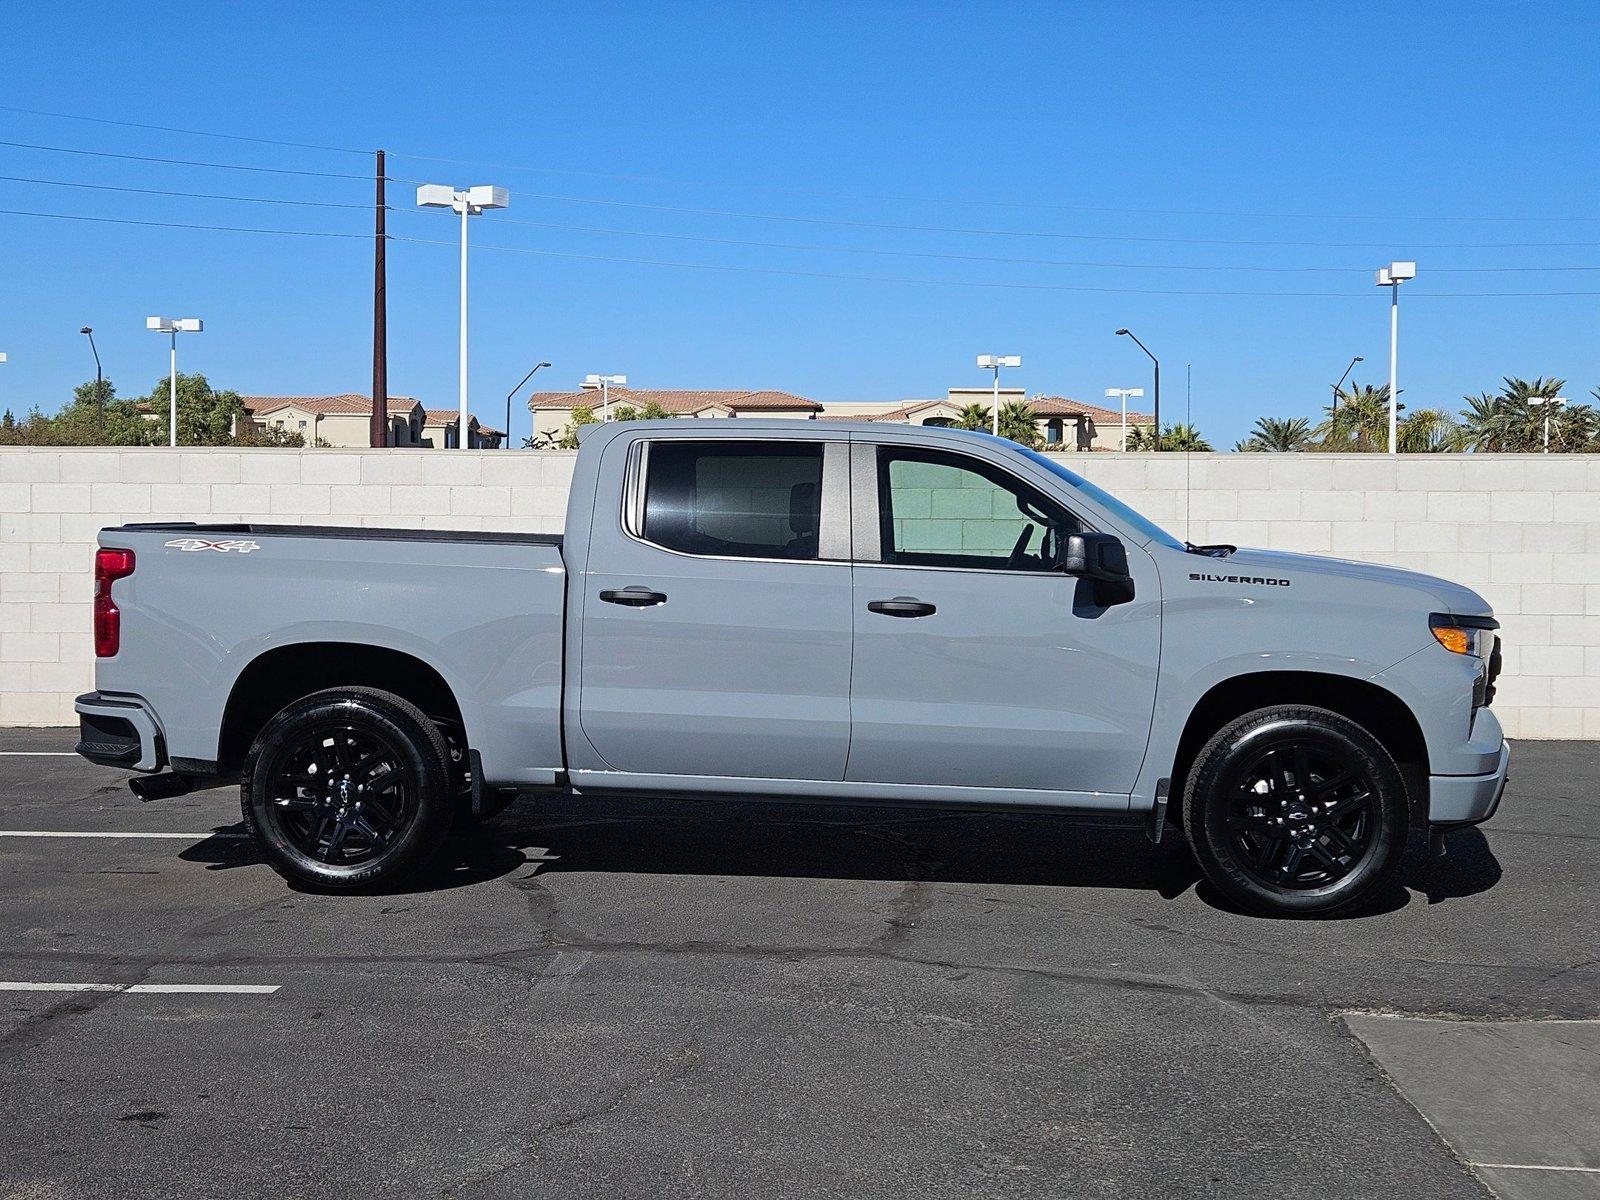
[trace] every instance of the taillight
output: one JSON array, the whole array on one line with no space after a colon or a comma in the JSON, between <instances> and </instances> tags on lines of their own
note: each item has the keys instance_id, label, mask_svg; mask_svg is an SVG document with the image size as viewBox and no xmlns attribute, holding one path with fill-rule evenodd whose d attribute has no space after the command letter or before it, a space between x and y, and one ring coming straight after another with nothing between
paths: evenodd
<instances>
[{"instance_id":1,"label":"taillight","mask_svg":"<svg viewBox=\"0 0 1600 1200\"><path fill-rule=\"evenodd\" d=\"M96 657L111 657L117 655L120 645L120 611L111 597L111 586L115 580L132 574L135 566L135 556L131 550L102 548L97 550L95 561L95 589L93 605L93 631Z\"/></svg>"}]
</instances>

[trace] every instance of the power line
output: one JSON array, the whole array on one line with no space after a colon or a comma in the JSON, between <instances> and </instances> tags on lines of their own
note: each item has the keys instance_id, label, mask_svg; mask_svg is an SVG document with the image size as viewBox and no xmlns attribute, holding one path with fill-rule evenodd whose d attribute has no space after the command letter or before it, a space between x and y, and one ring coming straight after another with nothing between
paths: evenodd
<instances>
[{"instance_id":1,"label":"power line","mask_svg":"<svg viewBox=\"0 0 1600 1200\"><path fill-rule=\"evenodd\" d=\"M693 263L596 255L489 244L475 243L477 249L590 261L672 268L791 276L873 283L885 283L1039 291L1059 291L1119 294L1222 297L1352 299L1364 298L1366 292L1312 292L1139 289L1135 288L958 280L879 276L717 264ZM1600 291L1566 291L1562 292L1427 292L1427 299L1600 297ZM453 240L393 236L389 240L458 248L459 243Z\"/></svg>"},{"instance_id":2,"label":"power line","mask_svg":"<svg viewBox=\"0 0 1600 1200\"><path fill-rule=\"evenodd\" d=\"M1013 290L1204 297L1358 299L1366 293L1151 289L1099 286L881 276L721 264L695 263L598 255L479 243L478 250L653 267L838 280L862 283L878 283ZM280 236L367 240L371 234L213 225L190 222L172 222L0 209L0 215L133 226ZM1428 292L1428 299L1600 297L1600 291L1566 291L1558 292ZM390 236L390 241L453 247L460 245L454 240Z\"/></svg>"},{"instance_id":3,"label":"power line","mask_svg":"<svg viewBox=\"0 0 1600 1200\"><path fill-rule=\"evenodd\" d=\"M514 224L546 229L604 235L628 236L742 247L859 254L1002 264L1138 270L1160 270L1204 272L1367 274L1366 267L1160 264L957 254L932 251L895 250L885 248L740 239L538 221L498 215L494 224ZM1429 266L1430 273L1503 273L1600 272L1600 266L1507 267L1468 267L1454 268ZM445 215L442 211L405 208L393 210L436 219Z\"/></svg>"},{"instance_id":4,"label":"power line","mask_svg":"<svg viewBox=\"0 0 1600 1200\"><path fill-rule=\"evenodd\" d=\"M157 196L307 207L371 210L370 204L260 197L129 187L27 177L0 175L0 181Z\"/></svg>"},{"instance_id":5,"label":"power line","mask_svg":"<svg viewBox=\"0 0 1600 1200\"><path fill-rule=\"evenodd\" d=\"M868 247L742 239L536 221L500 215L495 224L517 224L531 227L589 234L636 237L738 247L836 253L980 263L1098 269L1286 274L1363 274L1366 268L1356 267L1174 264L1170 263L1137 263L961 254ZM153 189L0 174L0 181L130 194L275 205L369 211L370 204ZM1485 267L1431 267L1429 272L1463 274L1600 272L1600 266L1571 266ZM436 212L391 207L387 210L436 218Z\"/></svg>"},{"instance_id":6,"label":"power line","mask_svg":"<svg viewBox=\"0 0 1600 1200\"><path fill-rule=\"evenodd\" d=\"M550 201L699 216L907 232L1141 244L1159 244L1204 246L1366 249L1393 247L1393 240L1352 242L1267 239L1220 239L1072 233L1044 230L1025 230L906 224L655 204L550 193L523 193L527 197ZM1 140L0 146L120 160L304 177L368 181L368 175L300 170L126 154ZM1507 242L1407 243L1414 249L1443 250L1566 248L1596 248L1600 241L1575 242ZM415 184L423 181L390 176L389 181Z\"/></svg>"},{"instance_id":7,"label":"power line","mask_svg":"<svg viewBox=\"0 0 1600 1200\"><path fill-rule=\"evenodd\" d=\"M258 173L371 182L371 176L365 175L243 165L136 155L0 140L0 146L121 160Z\"/></svg>"},{"instance_id":8,"label":"power line","mask_svg":"<svg viewBox=\"0 0 1600 1200\"><path fill-rule=\"evenodd\" d=\"M103 125L220 139L281 147L353 154L370 155L374 151L347 147L271 139L117 120L4 105L0 105L0 111L70 120Z\"/></svg>"},{"instance_id":9,"label":"power line","mask_svg":"<svg viewBox=\"0 0 1600 1200\"><path fill-rule=\"evenodd\" d=\"M1576 215L1489 216L1465 214L1407 214L1293 213L1235 210L1149 208L1054 204L1013 200L864 193L778 187L761 184L733 183L733 187L776 194L895 203L923 203L1045 211L1164 216L1197 216L1277 220L1311 220L1529 223L1534 222L1598 222L1600 217ZM372 154L372 150L316 143L309 143L127 121L0 104L0 111L94 124L281 147L361 155ZM700 186L698 182L651 175L592 171L538 165L498 163L480 160L390 151L390 157L498 170L676 186Z\"/></svg>"},{"instance_id":10,"label":"power line","mask_svg":"<svg viewBox=\"0 0 1600 1200\"><path fill-rule=\"evenodd\" d=\"M370 240L372 234L313 230L295 230L215 225L186 222L172 222L125 218L100 217L76 214L38 212L21 210L0 209L0 215L136 226L237 233L266 234L270 235Z\"/></svg>"},{"instance_id":11,"label":"power line","mask_svg":"<svg viewBox=\"0 0 1600 1200\"><path fill-rule=\"evenodd\" d=\"M540 200L682 214L839 227L929 233L1127 243L1268 247L1366 249L1393 247L1392 241L1337 242L1254 239L1212 239L1090 234L1049 231L919 225L716 209L707 209L554 194L522 192L518 194ZM1417 249L1482 249L1595 248L1600 242L1580 242L1406 243Z\"/></svg>"}]
</instances>

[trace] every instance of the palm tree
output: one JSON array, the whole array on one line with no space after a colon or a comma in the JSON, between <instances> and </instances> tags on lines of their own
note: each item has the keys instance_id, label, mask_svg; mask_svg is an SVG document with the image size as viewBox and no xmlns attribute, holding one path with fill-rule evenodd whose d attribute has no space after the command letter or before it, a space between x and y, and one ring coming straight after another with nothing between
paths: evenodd
<instances>
[{"instance_id":1,"label":"palm tree","mask_svg":"<svg viewBox=\"0 0 1600 1200\"><path fill-rule=\"evenodd\" d=\"M963 407L954 422L954 427L967 430L988 430L991 426L991 409L987 406L974 402Z\"/></svg>"},{"instance_id":2,"label":"palm tree","mask_svg":"<svg viewBox=\"0 0 1600 1200\"><path fill-rule=\"evenodd\" d=\"M1236 450L1260 452L1295 452L1305 450L1312 441L1309 419L1303 418L1282 418L1264 417L1258 418L1249 438L1236 444Z\"/></svg>"},{"instance_id":3,"label":"palm tree","mask_svg":"<svg viewBox=\"0 0 1600 1200\"><path fill-rule=\"evenodd\" d=\"M1161 450L1180 452L1210 452L1213 448L1194 426L1179 423L1165 427L1161 437ZM1154 425L1132 426L1127 437L1127 451L1153 451L1155 440Z\"/></svg>"},{"instance_id":4,"label":"palm tree","mask_svg":"<svg viewBox=\"0 0 1600 1200\"><path fill-rule=\"evenodd\" d=\"M1537 452L1543 450L1545 422L1548 413L1551 451L1574 452L1589 449L1600 426L1600 413L1587 404L1570 404L1556 409L1536 401L1548 401L1557 397L1565 386L1565 380L1540 377L1532 381L1506 377L1499 393L1464 397L1462 440L1465 447L1481 452Z\"/></svg>"},{"instance_id":5,"label":"palm tree","mask_svg":"<svg viewBox=\"0 0 1600 1200\"><path fill-rule=\"evenodd\" d=\"M1363 452L1386 451L1388 447L1389 392L1387 384L1376 387L1353 382L1335 392L1336 404L1328 408L1329 418L1320 425L1316 432L1323 450Z\"/></svg>"},{"instance_id":6,"label":"palm tree","mask_svg":"<svg viewBox=\"0 0 1600 1200\"><path fill-rule=\"evenodd\" d=\"M1448 452L1460 449L1462 444L1462 429L1450 413L1437 409L1423 409L1407 414L1397 425L1397 442L1400 453L1429 453Z\"/></svg>"},{"instance_id":7,"label":"palm tree","mask_svg":"<svg viewBox=\"0 0 1600 1200\"><path fill-rule=\"evenodd\" d=\"M1036 422L1036 416L1032 408L1024 401L1010 401L1001 406L999 417L999 431L1001 436L1028 447L1037 449L1041 441Z\"/></svg>"}]
</instances>

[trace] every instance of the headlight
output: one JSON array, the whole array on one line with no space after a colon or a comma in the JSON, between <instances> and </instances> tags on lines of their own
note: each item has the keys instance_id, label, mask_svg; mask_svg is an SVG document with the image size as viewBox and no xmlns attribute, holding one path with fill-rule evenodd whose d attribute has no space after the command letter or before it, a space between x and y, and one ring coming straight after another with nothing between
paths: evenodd
<instances>
[{"instance_id":1,"label":"headlight","mask_svg":"<svg viewBox=\"0 0 1600 1200\"><path fill-rule=\"evenodd\" d=\"M1452 653L1488 658L1494 642L1494 631L1500 625L1493 617L1434 613L1429 616L1430 630L1438 643Z\"/></svg>"}]
</instances>

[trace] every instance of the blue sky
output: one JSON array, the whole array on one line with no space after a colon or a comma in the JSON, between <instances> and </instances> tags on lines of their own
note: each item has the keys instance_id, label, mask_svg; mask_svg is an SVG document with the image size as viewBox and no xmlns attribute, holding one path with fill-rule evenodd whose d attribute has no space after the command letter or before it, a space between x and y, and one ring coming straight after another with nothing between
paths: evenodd
<instances>
[{"instance_id":1,"label":"blue sky","mask_svg":"<svg viewBox=\"0 0 1600 1200\"><path fill-rule=\"evenodd\" d=\"M1402 294L1401 383L1411 406L1450 406L1508 374L1564 376L1575 399L1600 384L1600 294L1600 263L1600 18L1592 5L796 4L64 4L19 9L0 49L0 105L357 150L385 146L399 179L508 186L513 207L473 222L472 408L498 425L507 389L542 358L544 386L572 386L587 372L623 372L638 386L779 388L825 400L913 398L986 381L972 360L986 351L1024 355L1006 383L1100 402L1107 386L1149 386L1148 361L1112 330L1126 324L1163 358L1164 415L1182 416L1185 368L1192 363L1194 420L1222 447L1263 414L1315 416L1351 355L1367 357L1355 378L1376 383L1386 375L1388 311L1370 271L1394 258L1416 258L1421 274ZM142 329L146 314L201 315L208 327L180 345L180 364L245 393L366 392L370 383L370 239L275 236L0 215L0 406L55 408L93 369L79 326L93 324L107 370L124 394L145 391L165 370L165 343ZM0 175L57 183L0 181L0 210L367 235L371 211L96 191L60 182L366 206L366 180L222 170L0 146ZM390 391L453 407L456 387L456 261L449 215L412 212L413 185L393 183L392 202L390 258ZM0 111L3 142L352 176L370 175L371 158Z\"/></svg>"}]
</instances>

